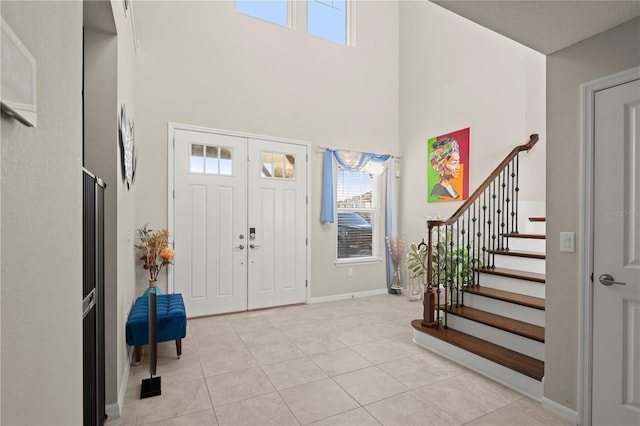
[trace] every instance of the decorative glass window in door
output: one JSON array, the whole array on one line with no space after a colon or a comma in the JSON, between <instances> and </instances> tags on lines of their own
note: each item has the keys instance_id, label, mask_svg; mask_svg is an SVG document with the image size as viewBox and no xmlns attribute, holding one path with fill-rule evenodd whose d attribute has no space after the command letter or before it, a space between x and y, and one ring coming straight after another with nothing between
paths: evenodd
<instances>
[{"instance_id":1,"label":"decorative glass window in door","mask_svg":"<svg viewBox=\"0 0 640 426\"><path fill-rule=\"evenodd\" d=\"M294 155L269 152L261 152L261 176L265 178L295 179L295 162L296 160Z\"/></svg>"},{"instance_id":2,"label":"decorative glass window in door","mask_svg":"<svg viewBox=\"0 0 640 426\"><path fill-rule=\"evenodd\" d=\"M199 174L220 175L232 175L232 148L226 147L213 146L198 144L191 144L190 169L191 173Z\"/></svg>"}]
</instances>

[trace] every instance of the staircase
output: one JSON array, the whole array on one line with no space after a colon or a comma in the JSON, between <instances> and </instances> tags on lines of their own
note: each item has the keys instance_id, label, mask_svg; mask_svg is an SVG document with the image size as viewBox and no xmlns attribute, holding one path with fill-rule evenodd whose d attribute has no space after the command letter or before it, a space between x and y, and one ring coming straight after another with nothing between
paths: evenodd
<instances>
[{"instance_id":1,"label":"staircase","mask_svg":"<svg viewBox=\"0 0 640 426\"><path fill-rule=\"evenodd\" d=\"M444 259L429 265L430 288L425 295L425 314L423 319L412 321L416 343L512 388L539 400L543 394L545 322L545 218L539 215L521 216L530 209L520 207L516 197L520 189L511 166L505 174L496 169L497 177L491 176L470 198L448 221L430 221L430 246L437 256L430 253L427 259ZM452 260L460 247L466 248L465 261L475 266L472 281L450 273L461 268ZM516 194L515 198L505 194Z\"/></svg>"}]
</instances>

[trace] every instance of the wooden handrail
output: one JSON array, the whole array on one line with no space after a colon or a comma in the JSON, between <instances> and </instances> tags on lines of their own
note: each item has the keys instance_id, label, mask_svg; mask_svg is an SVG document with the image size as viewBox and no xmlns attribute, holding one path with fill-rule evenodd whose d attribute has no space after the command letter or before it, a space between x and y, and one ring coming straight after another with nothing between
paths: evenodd
<instances>
[{"instance_id":1,"label":"wooden handrail","mask_svg":"<svg viewBox=\"0 0 640 426\"><path fill-rule=\"evenodd\" d=\"M539 138L538 134L532 134L529 140L526 144L515 147L506 157L474 192L449 219L443 220L428 220L427 224L429 231L436 226L441 226L450 225L460 218L465 211L473 205L473 204L485 190L497 177L508 164L512 160L522 151L528 151L538 142Z\"/></svg>"}]
</instances>

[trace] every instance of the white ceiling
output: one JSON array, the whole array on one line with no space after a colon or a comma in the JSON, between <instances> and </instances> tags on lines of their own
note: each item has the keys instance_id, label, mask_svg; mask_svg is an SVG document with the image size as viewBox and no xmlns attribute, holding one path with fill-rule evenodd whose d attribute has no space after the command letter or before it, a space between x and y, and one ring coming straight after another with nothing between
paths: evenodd
<instances>
[{"instance_id":1,"label":"white ceiling","mask_svg":"<svg viewBox=\"0 0 640 426\"><path fill-rule=\"evenodd\" d=\"M429 0L436 4L533 49L547 55L640 16L640 0L619 1L543 0L534 1L514 0L491 1L479 0Z\"/></svg>"}]
</instances>

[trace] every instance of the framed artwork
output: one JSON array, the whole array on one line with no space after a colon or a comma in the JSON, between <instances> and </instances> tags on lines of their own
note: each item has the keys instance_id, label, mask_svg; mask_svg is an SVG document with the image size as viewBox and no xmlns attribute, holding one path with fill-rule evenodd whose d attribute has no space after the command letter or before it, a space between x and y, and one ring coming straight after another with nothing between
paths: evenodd
<instances>
[{"instance_id":1,"label":"framed artwork","mask_svg":"<svg viewBox=\"0 0 640 426\"><path fill-rule=\"evenodd\" d=\"M428 202L442 202L467 200L469 193L469 143L470 127L428 139L427 148L427 192Z\"/></svg>"},{"instance_id":2,"label":"framed artwork","mask_svg":"<svg viewBox=\"0 0 640 426\"><path fill-rule=\"evenodd\" d=\"M0 24L1 35L0 44L1 58L0 62L1 90L0 109L5 113L13 117L21 123L29 127L36 127L37 123L36 78L36 61L18 37L4 19L1 19Z\"/></svg>"},{"instance_id":3,"label":"framed artwork","mask_svg":"<svg viewBox=\"0 0 640 426\"><path fill-rule=\"evenodd\" d=\"M126 106L122 104L121 108L120 127L119 125L122 172L123 179L126 183L128 189L130 189L134 182L137 159L134 143L134 129L133 122L127 118Z\"/></svg>"}]
</instances>

